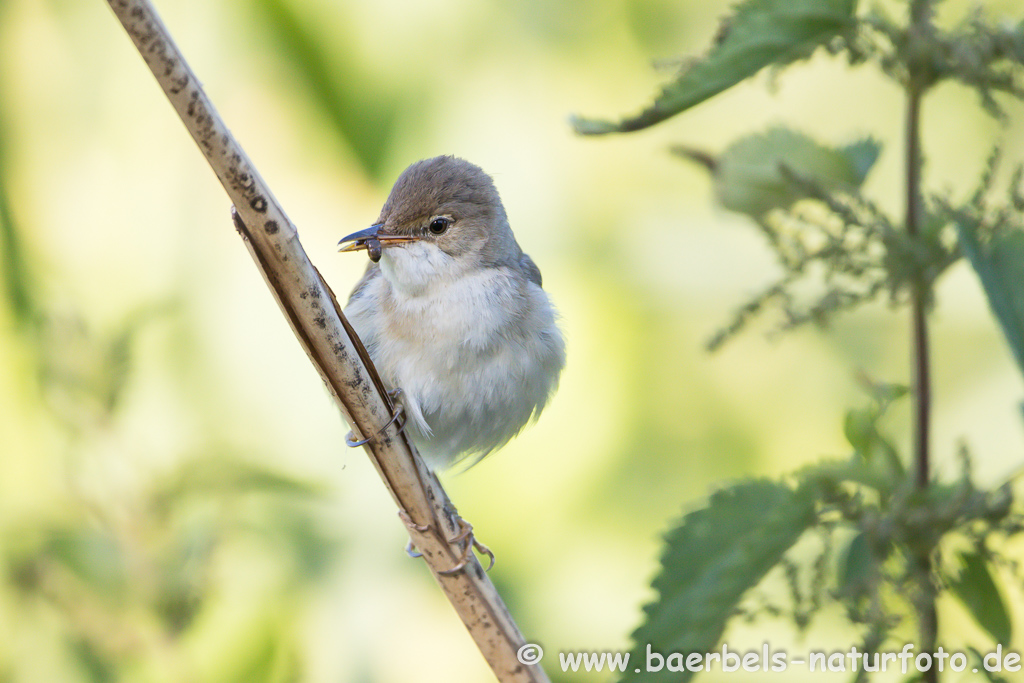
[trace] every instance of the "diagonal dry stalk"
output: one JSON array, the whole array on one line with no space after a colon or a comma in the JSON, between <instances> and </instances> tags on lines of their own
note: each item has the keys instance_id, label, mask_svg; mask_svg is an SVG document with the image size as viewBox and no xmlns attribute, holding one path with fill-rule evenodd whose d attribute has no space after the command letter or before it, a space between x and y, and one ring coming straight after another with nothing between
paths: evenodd
<instances>
[{"instance_id":1,"label":"diagonal dry stalk","mask_svg":"<svg viewBox=\"0 0 1024 683\"><path fill-rule=\"evenodd\" d=\"M303 250L294 227L219 116L148 0L107 0L224 187L237 210L236 226L292 329L356 434L375 435L365 446L377 470L399 508L413 541L500 682L543 683L549 680L539 664L523 665L516 656L525 641L492 583L473 554L461 570L445 573L458 564L472 538L458 540L462 529L458 516L436 477L423 464L413 445L391 420L394 407L364 349L344 317L334 296Z\"/></svg>"}]
</instances>

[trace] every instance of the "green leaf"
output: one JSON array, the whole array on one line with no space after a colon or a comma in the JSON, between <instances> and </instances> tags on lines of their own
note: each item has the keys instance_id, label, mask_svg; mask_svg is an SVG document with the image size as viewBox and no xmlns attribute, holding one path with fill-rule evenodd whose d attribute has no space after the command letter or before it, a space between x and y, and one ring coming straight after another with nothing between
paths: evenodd
<instances>
[{"instance_id":1,"label":"green leaf","mask_svg":"<svg viewBox=\"0 0 1024 683\"><path fill-rule=\"evenodd\" d=\"M100 403L108 413L113 413L120 404L127 386L132 368L132 349L136 340L149 325L172 310L172 305L169 301L145 305L129 314L122 322L118 330L106 340L98 349L101 354L101 361L96 369L95 384L95 391Z\"/></svg>"},{"instance_id":2,"label":"green leaf","mask_svg":"<svg viewBox=\"0 0 1024 683\"><path fill-rule=\"evenodd\" d=\"M705 57L685 67L673 82L669 83L651 105L640 113L617 123L574 116L570 121L578 134L592 135L639 130L656 124L708 99L771 65L782 66L811 55L815 49L854 25L857 0L748 0L736 7L734 14L724 21L715 43Z\"/></svg>"},{"instance_id":3,"label":"green leaf","mask_svg":"<svg viewBox=\"0 0 1024 683\"><path fill-rule=\"evenodd\" d=\"M959 557L962 567L958 576L950 580L950 589L972 615L978 624L991 635L996 643L1007 645L1011 641L1012 627L1006 606L989 570L985 557L977 548L968 553L961 553Z\"/></svg>"},{"instance_id":4,"label":"green leaf","mask_svg":"<svg viewBox=\"0 0 1024 683\"><path fill-rule=\"evenodd\" d=\"M3 117L4 112L0 110L0 282L3 289L0 293L7 301L16 323L23 328L30 328L39 324L41 315L36 297L37 286L32 271L28 250L16 223L10 203L9 182L15 172L6 156L7 125Z\"/></svg>"},{"instance_id":5,"label":"green leaf","mask_svg":"<svg viewBox=\"0 0 1024 683\"><path fill-rule=\"evenodd\" d=\"M974 647L968 646L966 650L969 656L968 663L968 668L982 676L987 681L991 683L1011 683L1008 679L995 672L989 671L984 667L985 655L990 653L983 653Z\"/></svg>"},{"instance_id":6,"label":"green leaf","mask_svg":"<svg viewBox=\"0 0 1024 683\"><path fill-rule=\"evenodd\" d=\"M350 147L368 175L377 180L382 179L390 143L394 138L401 101L399 97L381 86L381 81L372 66L366 68L351 40L325 32L325 23L317 21L318 14L290 0L256 0L251 6L258 11L253 15L267 24L266 41L276 41L279 55L290 61L294 81L304 86L310 101L321 109L335 130Z\"/></svg>"},{"instance_id":7,"label":"green leaf","mask_svg":"<svg viewBox=\"0 0 1024 683\"><path fill-rule=\"evenodd\" d=\"M870 449L871 437L874 430L874 423L875 417L871 409L852 409L846 415L844 423L844 434L847 440L857 453L865 453Z\"/></svg>"},{"instance_id":8,"label":"green leaf","mask_svg":"<svg viewBox=\"0 0 1024 683\"><path fill-rule=\"evenodd\" d=\"M795 490L781 483L759 480L741 483L713 494L706 507L685 515L679 526L667 535L660 573L651 584L660 597L645 608L646 621L632 634L635 645L631 660L646 661L648 644L652 651L667 656L673 653L707 652L715 649L728 621L745 592L758 584L815 519L814 497L810 487ZM682 671L667 660L661 671L639 675L626 671L623 681L688 681L694 674Z\"/></svg>"},{"instance_id":9,"label":"green leaf","mask_svg":"<svg viewBox=\"0 0 1024 683\"><path fill-rule=\"evenodd\" d=\"M838 585L840 595L854 599L867 595L871 587L872 582L877 573L877 564L865 533L862 531L853 538L847 547L839 568Z\"/></svg>"},{"instance_id":10,"label":"green leaf","mask_svg":"<svg viewBox=\"0 0 1024 683\"><path fill-rule=\"evenodd\" d=\"M165 479L157 483L151 496L155 509L168 510L175 503L186 497L205 497L222 498L226 496L255 493L293 497L301 500L322 496L325 488L319 484L292 477L229 455L203 455L185 463Z\"/></svg>"},{"instance_id":11,"label":"green leaf","mask_svg":"<svg viewBox=\"0 0 1024 683\"><path fill-rule=\"evenodd\" d=\"M122 548L116 539L108 533L89 529L71 528L58 528L50 531L46 544L47 554L92 588L110 598L118 598L127 586L127 569Z\"/></svg>"},{"instance_id":12,"label":"green leaf","mask_svg":"<svg viewBox=\"0 0 1024 683\"><path fill-rule=\"evenodd\" d=\"M843 147L839 150L851 163L854 171L859 177L857 185L861 184L877 160L881 150L881 143L873 138L868 137L854 142Z\"/></svg>"},{"instance_id":13,"label":"green leaf","mask_svg":"<svg viewBox=\"0 0 1024 683\"><path fill-rule=\"evenodd\" d=\"M888 439L883 436L878 429L877 424L883 412L879 407L873 406L868 408L850 410L845 417L844 426L844 435L855 451L869 469L882 481L887 483L886 491L890 491L898 486L905 477L905 468L895 448Z\"/></svg>"},{"instance_id":14,"label":"green leaf","mask_svg":"<svg viewBox=\"0 0 1024 683\"><path fill-rule=\"evenodd\" d=\"M978 274L992 310L1000 324L1007 341L1020 369L1024 373L1024 231L1010 230L999 234L985 245L979 239L975 227L958 220L957 227L960 246Z\"/></svg>"},{"instance_id":15,"label":"green leaf","mask_svg":"<svg viewBox=\"0 0 1024 683\"><path fill-rule=\"evenodd\" d=\"M800 133L782 128L774 128L769 131L744 137L732 144L712 165L715 191L719 201L725 208L759 218L773 209L788 207L798 200L812 196L812 189L827 192L845 189L856 189L862 184L881 147L875 140L865 139L841 148L827 147ZM683 150L676 150L692 158L694 154Z\"/></svg>"},{"instance_id":16,"label":"green leaf","mask_svg":"<svg viewBox=\"0 0 1024 683\"><path fill-rule=\"evenodd\" d=\"M878 423L888 410L892 403L908 395L910 389L906 385L874 381L862 374L861 382L873 399L872 404L865 408L850 410L846 415L844 423L844 435L859 457L867 464L877 470L877 474L890 479L892 487L896 487L902 479L906 471L891 442L880 433Z\"/></svg>"},{"instance_id":17,"label":"green leaf","mask_svg":"<svg viewBox=\"0 0 1024 683\"><path fill-rule=\"evenodd\" d=\"M68 649L73 659L79 666L85 680L95 683L104 683L117 680L117 668L115 663L109 655L101 650L94 641L76 634L69 634L66 639ZM0 677L0 681L8 680Z\"/></svg>"},{"instance_id":18,"label":"green leaf","mask_svg":"<svg viewBox=\"0 0 1024 683\"><path fill-rule=\"evenodd\" d=\"M870 393L883 411L888 408L889 404L906 396L910 393L910 388L906 385L897 383L871 382L869 386Z\"/></svg>"}]
</instances>

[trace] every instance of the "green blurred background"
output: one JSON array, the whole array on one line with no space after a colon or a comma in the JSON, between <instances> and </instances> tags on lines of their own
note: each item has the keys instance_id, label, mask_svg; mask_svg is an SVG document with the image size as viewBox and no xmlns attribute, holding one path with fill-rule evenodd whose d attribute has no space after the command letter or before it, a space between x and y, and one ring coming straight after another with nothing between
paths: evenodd
<instances>
[{"instance_id":1,"label":"green blurred background","mask_svg":"<svg viewBox=\"0 0 1024 683\"><path fill-rule=\"evenodd\" d=\"M783 122L836 145L870 133L888 144L865 189L896 216L900 209L901 94L869 68L851 70L822 54L772 80L765 74L649 132L598 139L575 138L566 123L569 113L614 116L640 109L670 72L651 69L651 60L702 52L729 0L476 1L174 0L156 5L217 107L297 225L309 256L338 293L347 292L366 265L363 257L336 254L337 239L372 222L396 174L416 159L449 152L470 159L494 176L520 243L541 267L567 336L569 360L559 392L537 425L470 471L443 477L450 496L499 558L492 575L529 639L543 644L555 680L610 680L609 675L556 674L554 652L626 648L656 567L660 533L718 483L746 476L778 476L826 455L846 455L842 412L867 401L855 378L861 368L879 380L908 382L906 316L879 303L840 319L831 327L770 337L771 315L712 356L702 346L739 305L778 275L769 252L752 225L715 207L705 173L667 154L671 142L717 151L739 136ZM4 288L0 311L0 681L486 681L491 675L423 565L401 552L407 536L365 454L344 447L346 427L272 300L228 219L229 202L108 7L99 0L1 0L0 5L0 255ZM973 273L962 262L942 278L934 320L936 470L955 477L957 445L969 444L980 480L997 483L1024 462L1021 378L997 333ZM1002 132L963 88L938 89L925 101L926 182L962 197L976 178L993 143L1002 138L1016 163L1024 136L1019 106ZM848 647L853 636L826 624L803 639L773 629L771 645L797 650ZM746 625L726 640L760 646L766 631ZM993 13L1021 17L1024 1L987 3ZM947 634L973 628L945 604ZM905 447L906 406L887 423ZM943 22L961 17L968 3L944 3Z\"/></svg>"}]
</instances>

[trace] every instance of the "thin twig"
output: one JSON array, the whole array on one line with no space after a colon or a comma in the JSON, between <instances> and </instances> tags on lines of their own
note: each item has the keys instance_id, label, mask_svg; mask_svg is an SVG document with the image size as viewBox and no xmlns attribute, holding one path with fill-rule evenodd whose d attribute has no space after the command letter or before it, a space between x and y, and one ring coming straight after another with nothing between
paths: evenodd
<instances>
[{"instance_id":1,"label":"thin twig","mask_svg":"<svg viewBox=\"0 0 1024 683\"><path fill-rule=\"evenodd\" d=\"M328 287L303 251L295 228L215 110L148 0L107 0L237 208L236 227L296 335L345 416L358 434L374 436L365 448L403 516L412 539L500 682L541 683L549 680L539 665L523 665L516 654L525 641L503 602L475 556L457 573L444 573L457 565L470 538L451 544L461 531L458 516L436 477L423 464L414 447L396 425L387 426L395 409L370 361Z\"/></svg>"}]
</instances>

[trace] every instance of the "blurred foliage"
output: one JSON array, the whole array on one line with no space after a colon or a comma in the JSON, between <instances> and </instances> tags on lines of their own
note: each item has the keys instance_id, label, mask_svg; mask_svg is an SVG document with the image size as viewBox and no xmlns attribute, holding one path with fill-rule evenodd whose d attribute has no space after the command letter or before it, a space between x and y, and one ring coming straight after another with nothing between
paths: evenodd
<instances>
[{"instance_id":1,"label":"blurred foliage","mask_svg":"<svg viewBox=\"0 0 1024 683\"><path fill-rule=\"evenodd\" d=\"M399 106L399 95L389 91L373 78L370 68L372 61L360 61L351 46L352 42L328 34L317 9L308 4L298 4L290 0L253 0L251 5L267 39L277 44L276 52L287 61L295 78L307 89L309 101L319 107L329 120L334 130L350 147L369 177L381 181L390 141L394 138Z\"/></svg>"},{"instance_id":2,"label":"blurred foliage","mask_svg":"<svg viewBox=\"0 0 1024 683\"><path fill-rule=\"evenodd\" d=\"M918 185L924 160L918 150L920 97L944 80L955 80L977 91L984 109L1004 123L1007 117L994 93L1024 100L1024 22L995 24L977 10L949 31L936 26L933 0L906 1L906 20L895 21L876 8L856 17L856 3L745 1L724 22L706 58L689 63L644 112L616 123L577 118L572 122L579 134L602 134L643 129L678 114L768 67L779 69L823 46L853 64L873 63L905 90L908 103L906 201L906 222L890 217L860 191L882 148L871 138L833 149L782 126L738 140L719 155L677 144L672 151L708 170L719 205L748 217L761 228L783 271L782 278L742 308L732 323L710 342L716 348L771 302L781 305L785 329L810 321L823 322L888 290L891 302L932 307L936 280L966 252L1017 362L1024 368L1024 227L1021 223L1023 164L1013 171L1007 201L990 204L1001 148L994 149L972 194L964 201L951 200L948 192L924 194ZM728 485L683 519L666 537L660 572L651 585L657 594L633 636L632 660L650 662L649 651L660 653L653 672L637 668L622 680L690 680L705 665L686 662L686 654L714 652L732 619L786 618L803 632L828 603L839 605L859 632L859 650L871 654L897 643L907 621L917 625L919 649L934 652L936 600L943 591L955 597L995 645L1007 645L1013 636L1012 619L996 567L1009 567L1010 586L1024 583L1024 571L994 548L1024 535L1024 511L1009 482L992 489L974 482L966 447L961 447L961 475L952 483L916 480L917 469L929 472L929 450L917 451L914 469L905 466L893 441L878 426L890 405L908 393L905 387L864 380L873 404L847 413L843 427L853 456L806 467L792 476L793 485L757 480ZM753 592L771 572L788 590L788 600L751 602ZM817 549L796 559L790 552L800 539L816 535ZM914 347L928 370L927 341ZM805 304L807 281L820 284ZM943 638L957 652L970 646ZM866 665L853 680L870 679ZM936 670L918 678L937 682ZM845 546L837 563L832 549ZM925 406L931 395L916 397Z\"/></svg>"},{"instance_id":3,"label":"blurred foliage","mask_svg":"<svg viewBox=\"0 0 1024 683\"><path fill-rule=\"evenodd\" d=\"M646 620L633 635L634 642L644 644L630 657L635 661L645 660L647 647L669 659L655 675L637 668L635 676L627 675L624 680L681 681L679 663L672 661L672 653L701 653L715 651L728 619L733 616L740 598L773 568L813 521L814 499L807 491L796 491L783 484L761 480L744 483L713 494L706 508L692 512L666 538L661 573L652 584L661 599L646 608ZM749 523L756 515L759 525Z\"/></svg>"},{"instance_id":4,"label":"blurred foliage","mask_svg":"<svg viewBox=\"0 0 1024 683\"><path fill-rule=\"evenodd\" d=\"M844 36L834 48L843 51L853 64L871 61L893 80L905 86L911 84L913 74L913 86L928 89L945 80L954 80L976 91L984 109L997 118L1003 118L1003 108L993 95L999 93L1019 99L1024 95L1024 78L1019 67L1024 61L1023 20L1016 23L991 20L985 7L978 4L950 30L942 30L932 23L919 32L892 18L879 6L872 7L859 22L858 31ZM939 2L921 3L922 12L932 15Z\"/></svg>"},{"instance_id":5,"label":"blurred foliage","mask_svg":"<svg viewBox=\"0 0 1024 683\"><path fill-rule=\"evenodd\" d=\"M265 639L225 657L220 674L202 680L287 681L300 679L299 644L287 637L288 621L278 623L276 615L283 605L296 610L307 587L316 583L332 566L339 547L336 539L321 528L309 505L322 493L317 487L228 455L228 448L216 448L187 458L123 500L99 500L78 490L75 484L92 425L116 430L125 387L131 383L131 361L127 352L139 327L132 325L107 340L80 332L39 348L40 376L49 399L48 418L64 426L68 434L67 483L59 513L44 521L33 518L0 520L0 550L4 617L24 632L38 631L69 665L60 680L104 681L131 678L139 665L149 669L167 660L172 679L191 680L190 640L217 637L203 619L225 608L224 595L233 580L230 573L265 564L273 568L259 586L253 618L264 621ZM31 662L19 662L17 653L0 648L0 665L31 672ZM68 348L75 348L75 367L67 368ZM51 326L43 327L43 337L54 334Z\"/></svg>"},{"instance_id":6,"label":"blurred foliage","mask_svg":"<svg viewBox=\"0 0 1024 683\"><path fill-rule=\"evenodd\" d=\"M960 258L964 241L1015 354L1020 354L1020 311L1013 311L1006 289L1016 267L1016 245L1024 228L1016 217L1024 206L1020 186L1024 165L1015 169L1005 206L989 211L988 203L1000 155L996 147L973 195L958 205L938 191L927 196L921 234L912 237L859 190L882 150L878 141L868 138L831 149L796 131L777 126L767 132L742 138L718 155L684 145L673 145L673 153L702 165L712 174L716 197L723 208L749 216L762 229L785 274L739 310L733 320L708 343L715 350L772 302L783 310L783 330L810 322L824 323L839 311L853 309L888 289L892 303L904 302L916 282L930 293L937 278ZM983 107L997 118L1004 118L993 92L1024 98L1024 21L1012 27L989 20L978 8L952 30L942 31L930 23L921 31L900 26L876 7L855 20L855 4L810 3L793 5L750 0L737 6L733 15L725 19L708 57L692 66L657 99L651 116L644 115L615 125L576 118L573 125L580 134L626 132L649 127L683 111L768 66L780 68L824 45L853 63L876 62L886 75L907 87L911 67L918 82L913 86L925 92L943 80L958 80L979 93ZM999 232L998 248L1006 252L1003 258L984 257L971 235L979 230L982 238ZM758 59L750 64L734 65L723 45ZM684 105L672 106L666 99L675 89L688 94ZM701 72L708 63L730 75L727 80ZM849 13L840 26L829 12ZM761 32L735 30L748 25L767 27ZM801 292L823 290L808 300ZM761 44L771 42L773 49L767 52Z\"/></svg>"},{"instance_id":7,"label":"blurred foliage","mask_svg":"<svg viewBox=\"0 0 1024 683\"><path fill-rule=\"evenodd\" d=\"M617 123L574 116L572 123L578 134L597 135L638 130L657 124L690 108L769 67L780 68L795 61L808 58L817 48L830 42L838 35L855 27L856 0L749 0L738 5L732 15L723 21L713 44L705 58L686 61L675 80L665 87L651 106L635 116L626 118Z\"/></svg>"},{"instance_id":8,"label":"blurred foliage","mask_svg":"<svg viewBox=\"0 0 1024 683\"><path fill-rule=\"evenodd\" d=\"M982 548L974 548L969 551L957 553L957 558L961 567L960 573L948 578L949 588L965 606L996 643L1009 643L1012 636L1011 622L1006 602L997 586L990 568L990 559Z\"/></svg>"},{"instance_id":9,"label":"blurred foliage","mask_svg":"<svg viewBox=\"0 0 1024 683\"><path fill-rule=\"evenodd\" d=\"M832 193L842 190L856 190L861 186L881 151L879 142L869 139L861 140L841 148L829 148L804 135L782 128L778 128L738 140L714 160L700 152L681 146L673 147L673 153L706 164L712 173L717 200L726 209L746 214L756 220L775 209L789 209L795 202L809 197L807 186L819 188L819 192Z\"/></svg>"},{"instance_id":10,"label":"blurred foliage","mask_svg":"<svg viewBox=\"0 0 1024 683\"><path fill-rule=\"evenodd\" d=\"M802 630L808 630L825 606L839 603L850 622L861 627L860 651L870 653L896 648L907 614L917 614L935 599L933 576L956 597L996 645L1012 642L1010 608L992 573L996 567L1007 568L1017 585L1024 581L1024 569L992 546L1024 533L1024 515L1008 484L992 490L978 487L971 479L966 453L962 475L956 482L919 489L896 455L892 443L877 428L892 397L905 395L905 388L875 384L873 404L847 414L847 434L854 451L853 457L809 466L794 475L794 486L761 480L733 484L712 495L704 506L687 514L666 537L661 572L652 584L659 598L645 608L645 620L634 634L633 661L645 661L647 647L662 655L660 671L629 674L622 680L690 680L701 668L690 668L676 653L715 652L728 623L739 618L757 624L784 616ZM821 541L815 554L794 560L786 552L805 536L815 536ZM781 601L764 587L766 574L785 585L789 595ZM937 566L921 563L921 557L934 558ZM855 680L868 680L862 668ZM960 647L944 638L947 647Z\"/></svg>"},{"instance_id":11,"label":"blurred foliage","mask_svg":"<svg viewBox=\"0 0 1024 683\"><path fill-rule=\"evenodd\" d=\"M848 309L869 301L888 285L894 300L905 283L898 270L889 267L902 244L900 235L885 216L859 194L859 189L880 153L880 143L869 138L838 148L828 148L804 135L782 128L740 139L718 156L676 145L673 152L703 164L712 172L718 202L726 209L748 215L761 228L784 269L785 275L738 311L734 319L707 344L712 351L743 328L750 318L771 303L779 303L784 312L784 330L811 321L821 321L841 309ZM808 302L796 295L800 282L815 281L824 271L824 291ZM829 217L797 203L803 200L818 200L835 214ZM952 261L943 255L939 272Z\"/></svg>"},{"instance_id":12,"label":"blurred foliage","mask_svg":"<svg viewBox=\"0 0 1024 683\"><path fill-rule=\"evenodd\" d=\"M33 284L32 277L28 270L28 264L7 194L7 183L0 181L0 261L4 294L9 303L12 315L19 326L26 327L36 323L37 313L33 299ZM7 136L7 126L0 108L0 177L10 171L5 147Z\"/></svg>"},{"instance_id":13,"label":"blurred foliage","mask_svg":"<svg viewBox=\"0 0 1024 683\"><path fill-rule=\"evenodd\" d=\"M22 345L31 352L4 358L29 358L40 402L33 406L36 416L65 435L61 492L58 502L46 516L0 517L0 620L17 626L21 638L48 642L26 653L0 644L0 681L36 680L39 651L54 652L62 681L165 680L292 681L301 679L301 644L289 634L290 622L277 620L282 610L298 611L304 593L332 568L340 546L338 539L323 530L311 506L322 494L320 487L260 466L205 437L208 449L193 455L179 454L177 464L120 498L99 498L83 489L80 482L98 434L119 431L133 372L132 349L140 335L157 320L175 315L173 307L148 307L128 315L112 334L97 334L74 312L54 312L40 294L49 287L64 288L63 283L47 282L5 203L10 167L0 163L0 233L3 237L3 307L16 324L5 332L5 344ZM214 675L196 676L192 640L220 638L206 621L226 606L233 573L247 566L269 566L255 595L256 607L249 616L263 631L254 642L224 653Z\"/></svg>"},{"instance_id":14,"label":"blurred foliage","mask_svg":"<svg viewBox=\"0 0 1024 683\"><path fill-rule=\"evenodd\" d=\"M1010 200L1000 206L990 207L988 199L999 153L994 152L990 158L988 171L972 199L961 206L955 207L942 200L938 200L939 207L956 226L960 247L978 274L993 312L1000 325L1020 369L1024 373L1024 223L1021 219L1021 213L1024 209L1024 198L1021 194L1021 181L1024 176L1024 167L1018 167L1010 183Z\"/></svg>"}]
</instances>

